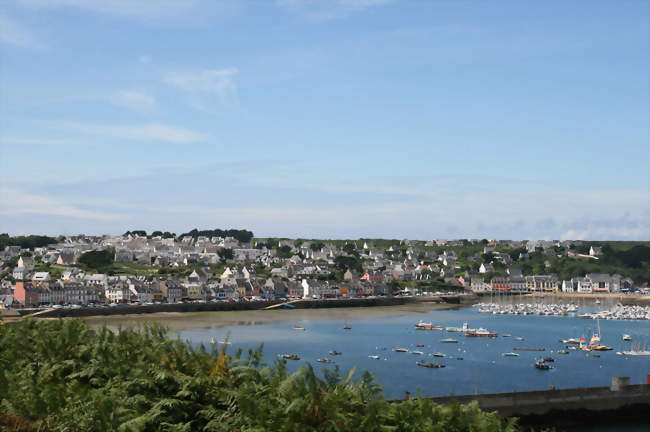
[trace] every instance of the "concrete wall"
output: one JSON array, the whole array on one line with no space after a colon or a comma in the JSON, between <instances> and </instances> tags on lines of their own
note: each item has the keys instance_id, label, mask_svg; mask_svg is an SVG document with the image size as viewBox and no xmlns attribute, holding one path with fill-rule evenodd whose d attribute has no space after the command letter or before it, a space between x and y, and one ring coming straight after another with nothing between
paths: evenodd
<instances>
[{"instance_id":1,"label":"concrete wall","mask_svg":"<svg viewBox=\"0 0 650 432\"><path fill-rule=\"evenodd\" d=\"M490 394L439 397L431 398L434 402L445 404L457 402L464 404L477 400L481 409L489 411L495 411L504 416L516 416L545 415L552 411L588 410L592 411L615 410L632 405L647 405L650 409L650 385L644 384L642 385L634 385L620 386L618 391L613 391L608 387L583 388ZM647 409L642 412L647 416L649 411Z\"/></svg>"}]
</instances>

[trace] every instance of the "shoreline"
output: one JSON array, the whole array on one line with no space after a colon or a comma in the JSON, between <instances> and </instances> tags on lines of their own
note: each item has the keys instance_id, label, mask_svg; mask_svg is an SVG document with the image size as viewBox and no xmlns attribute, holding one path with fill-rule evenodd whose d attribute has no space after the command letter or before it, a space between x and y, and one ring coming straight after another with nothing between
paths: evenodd
<instances>
[{"instance_id":1,"label":"shoreline","mask_svg":"<svg viewBox=\"0 0 650 432\"><path fill-rule=\"evenodd\" d=\"M181 328L187 329L223 327L238 325L254 325L281 322L289 322L309 320L334 320L349 321L376 318L393 317L411 314L424 313L434 310L451 310L471 306L467 304L459 305L455 304L421 302L387 306L346 307L334 308L288 309L264 310L216 311L184 312L161 312L145 314L135 314L111 316L90 316L81 318L92 327L96 328L105 325L110 328L125 327L137 327L148 324L161 324L172 330Z\"/></svg>"}]
</instances>

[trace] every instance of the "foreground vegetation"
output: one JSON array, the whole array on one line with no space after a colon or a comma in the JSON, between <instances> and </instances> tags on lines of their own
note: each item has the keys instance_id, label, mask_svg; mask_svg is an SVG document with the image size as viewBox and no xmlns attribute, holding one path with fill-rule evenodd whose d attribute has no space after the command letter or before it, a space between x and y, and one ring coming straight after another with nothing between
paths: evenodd
<instances>
[{"instance_id":1,"label":"foreground vegetation","mask_svg":"<svg viewBox=\"0 0 650 432\"><path fill-rule=\"evenodd\" d=\"M271 366L262 363L261 349L229 356L222 350L194 348L185 342L170 339L161 327L147 327L139 331L124 330L114 333L105 328L95 331L79 320L41 321L27 320L17 324L0 326L0 431L262 431L516 431L515 421L480 411L476 404L464 406L441 406L424 399L396 403L387 401L369 373L363 373L360 379L353 379L353 371L343 378L336 369L319 378L310 365L292 374L287 372L284 361L277 361Z\"/></svg>"}]
</instances>

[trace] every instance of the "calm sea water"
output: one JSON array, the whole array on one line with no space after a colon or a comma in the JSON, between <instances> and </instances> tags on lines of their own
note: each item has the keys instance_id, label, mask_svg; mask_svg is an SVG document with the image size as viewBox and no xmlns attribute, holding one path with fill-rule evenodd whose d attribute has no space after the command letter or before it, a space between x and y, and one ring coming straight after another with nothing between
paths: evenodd
<instances>
[{"instance_id":1,"label":"calm sea water","mask_svg":"<svg viewBox=\"0 0 650 432\"><path fill-rule=\"evenodd\" d=\"M232 344L227 347L230 353L239 348L246 350L264 344L265 361L270 364L282 353L297 353L302 360L286 362L292 371L309 362L317 369L332 368L333 364L316 363L316 358L329 357L339 365L343 374L353 367L359 372L365 370L372 371L388 398L402 398L407 390L414 396L418 390L423 396L432 396L469 394L599 386L608 386L613 376L629 376L633 384L645 383L650 372L650 357L629 357L616 355L616 351L627 349L631 346L620 338L623 333L631 334L633 341L650 343L650 321L600 321L601 341L615 349L596 357L580 351L569 351L569 355L555 354L555 350L565 348L559 340L571 337L590 336L596 327L596 321L567 317L558 317L480 314L473 307L464 309L411 314L390 318L354 318L352 313L347 322L353 329L344 331L342 320L313 320L186 330L178 332L181 339L209 345L211 340L221 341L228 337ZM466 337L461 334L442 331L417 331L413 326L420 320L444 326L460 326L467 321L472 328L483 327L500 334L496 339ZM552 356L556 359L553 370L541 371L534 368L535 360L542 356ZM510 352L516 347L544 347L544 352L517 351L520 357L503 357L501 353ZM431 369L415 366L418 360L446 364L445 368ZM423 351L424 355L392 352L397 347ZM458 344L440 343L443 338L457 338ZM327 352L334 349L344 354L331 357ZM444 353L449 357L437 358L430 355L437 352ZM305 327L306 331L291 330L294 324ZM380 360L369 359L368 355L380 355ZM515 341L516 336L523 337L525 341ZM501 337L509 333L513 337Z\"/></svg>"}]
</instances>

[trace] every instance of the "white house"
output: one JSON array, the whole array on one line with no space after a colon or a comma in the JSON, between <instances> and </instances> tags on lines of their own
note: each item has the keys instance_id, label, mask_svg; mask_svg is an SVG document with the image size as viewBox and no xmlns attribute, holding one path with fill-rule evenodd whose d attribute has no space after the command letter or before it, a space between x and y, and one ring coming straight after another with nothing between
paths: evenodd
<instances>
[{"instance_id":1,"label":"white house","mask_svg":"<svg viewBox=\"0 0 650 432\"><path fill-rule=\"evenodd\" d=\"M28 272L26 268L22 267L15 267L12 273L12 277L17 280L22 280L26 278L28 274Z\"/></svg>"},{"instance_id":2,"label":"white house","mask_svg":"<svg viewBox=\"0 0 650 432\"><path fill-rule=\"evenodd\" d=\"M32 276L32 281L37 282L48 282L52 279L49 272L37 272Z\"/></svg>"},{"instance_id":3,"label":"white house","mask_svg":"<svg viewBox=\"0 0 650 432\"><path fill-rule=\"evenodd\" d=\"M483 273L482 274L494 271L494 270L491 264L487 263L482 263L480 267L479 268L479 273Z\"/></svg>"},{"instance_id":4,"label":"white house","mask_svg":"<svg viewBox=\"0 0 650 432\"><path fill-rule=\"evenodd\" d=\"M574 292L574 288L573 283L571 280L563 280L562 283L562 288L561 288L563 292L572 293Z\"/></svg>"}]
</instances>

